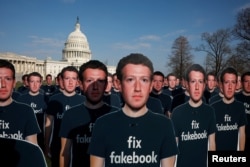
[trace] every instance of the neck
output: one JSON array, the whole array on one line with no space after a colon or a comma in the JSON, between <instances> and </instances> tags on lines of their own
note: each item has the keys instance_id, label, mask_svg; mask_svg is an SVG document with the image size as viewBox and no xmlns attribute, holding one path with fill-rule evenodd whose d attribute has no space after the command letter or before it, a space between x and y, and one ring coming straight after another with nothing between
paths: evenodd
<instances>
[{"instance_id":1,"label":"neck","mask_svg":"<svg viewBox=\"0 0 250 167\"><path fill-rule=\"evenodd\" d=\"M226 99L224 96L222 99L224 103L228 104L232 104L230 103L234 102L234 97L230 99Z\"/></svg>"},{"instance_id":2,"label":"neck","mask_svg":"<svg viewBox=\"0 0 250 167\"><path fill-rule=\"evenodd\" d=\"M209 89L209 92L212 93L215 89L214 87L213 89Z\"/></svg>"},{"instance_id":3,"label":"neck","mask_svg":"<svg viewBox=\"0 0 250 167\"><path fill-rule=\"evenodd\" d=\"M189 92L186 90L185 89L185 93L184 91L185 95L190 96Z\"/></svg>"},{"instance_id":4,"label":"neck","mask_svg":"<svg viewBox=\"0 0 250 167\"><path fill-rule=\"evenodd\" d=\"M243 89L238 89L234 91L237 93L243 91L241 90Z\"/></svg>"},{"instance_id":5,"label":"neck","mask_svg":"<svg viewBox=\"0 0 250 167\"><path fill-rule=\"evenodd\" d=\"M171 91L172 91L176 88L169 88L171 87L167 88Z\"/></svg>"},{"instance_id":6,"label":"neck","mask_svg":"<svg viewBox=\"0 0 250 167\"><path fill-rule=\"evenodd\" d=\"M194 101L190 99L189 102L190 106L194 107L194 108L198 107L202 105L202 100L197 101L199 102L194 102Z\"/></svg>"},{"instance_id":7,"label":"neck","mask_svg":"<svg viewBox=\"0 0 250 167\"><path fill-rule=\"evenodd\" d=\"M224 96L222 92L219 92L219 96L221 97L225 97Z\"/></svg>"},{"instance_id":8,"label":"neck","mask_svg":"<svg viewBox=\"0 0 250 167\"><path fill-rule=\"evenodd\" d=\"M250 92L248 92L242 91L242 94L246 96L250 96Z\"/></svg>"},{"instance_id":9,"label":"neck","mask_svg":"<svg viewBox=\"0 0 250 167\"><path fill-rule=\"evenodd\" d=\"M93 104L87 100L84 102L84 105L88 108L93 109L102 108L100 107L104 105L104 103L105 102L101 101L97 103Z\"/></svg>"},{"instance_id":10,"label":"neck","mask_svg":"<svg viewBox=\"0 0 250 167\"><path fill-rule=\"evenodd\" d=\"M0 106L5 107L3 106L7 106L12 103L13 99L11 97L5 101L1 102L3 101L0 101Z\"/></svg>"},{"instance_id":11,"label":"neck","mask_svg":"<svg viewBox=\"0 0 250 167\"><path fill-rule=\"evenodd\" d=\"M135 109L134 109L130 107L126 104L125 104L123 108L122 107L122 112L123 110L124 114L130 117L137 118L135 117L139 117L147 113L148 111L148 107L147 109L146 105L140 109L139 110Z\"/></svg>"},{"instance_id":12,"label":"neck","mask_svg":"<svg viewBox=\"0 0 250 167\"><path fill-rule=\"evenodd\" d=\"M71 92L67 92L64 90L61 92L66 96L73 96L77 93L75 91Z\"/></svg>"},{"instance_id":13,"label":"neck","mask_svg":"<svg viewBox=\"0 0 250 167\"><path fill-rule=\"evenodd\" d=\"M114 88L112 89L116 92L120 92L118 89Z\"/></svg>"},{"instance_id":14,"label":"neck","mask_svg":"<svg viewBox=\"0 0 250 167\"><path fill-rule=\"evenodd\" d=\"M162 90L158 91L154 90L152 90L152 93L157 95L161 94Z\"/></svg>"},{"instance_id":15,"label":"neck","mask_svg":"<svg viewBox=\"0 0 250 167\"><path fill-rule=\"evenodd\" d=\"M29 91L29 93L31 96L35 96L39 94L39 90L38 92L33 92Z\"/></svg>"},{"instance_id":16,"label":"neck","mask_svg":"<svg viewBox=\"0 0 250 167\"><path fill-rule=\"evenodd\" d=\"M104 96L105 95L108 96L106 95L111 95L111 91L109 92L104 92Z\"/></svg>"}]
</instances>

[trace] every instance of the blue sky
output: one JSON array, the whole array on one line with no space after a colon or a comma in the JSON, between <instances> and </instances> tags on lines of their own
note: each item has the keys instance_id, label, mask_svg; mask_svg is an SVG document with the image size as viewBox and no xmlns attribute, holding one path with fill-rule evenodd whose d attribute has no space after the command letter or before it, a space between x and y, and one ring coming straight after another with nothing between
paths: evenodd
<instances>
[{"instance_id":1,"label":"blue sky","mask_svg":"<svg viewBox=\"0 0 250 167\"><path fill-rule=\"evenodd\" d=\"M171 48L175 39L182 35L186 37L193 48L202 44L201 35L204 32L214 32L220 29L231 28L236 22L236 15L240 9L250 6L249 0L144 0L0 0L0 52L12 52L18 54L34 57L43 60L50 56L55 60L62 60L62 50L69 34L74 30L77 16L80 18L81 30L87 37L92 53L92 59L97 59L106 62L110 65L116 65L120 58L134 52L143 53L151 59L154 65L155 70L159 70L166 74L170 72L166 66L168 61L168 57L171 53ZM203 65L205 53L201 52L191 52L194 56L194 62Z\"/></svg>"}]
</instances>

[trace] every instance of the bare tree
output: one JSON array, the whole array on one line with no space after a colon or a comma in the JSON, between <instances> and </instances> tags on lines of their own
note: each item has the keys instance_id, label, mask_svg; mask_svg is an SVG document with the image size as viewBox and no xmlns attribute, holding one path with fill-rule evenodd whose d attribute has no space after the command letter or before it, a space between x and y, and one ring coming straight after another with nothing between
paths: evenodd
<instances>
[{"instance_id":1,"label":"bare tree","mask_svg":"<svg viewBox=\"0 0 250 167\"><path fill-rule=\"evenodd\" d=\"M169 57L169 61L167 64L171 71L176 74L179 78L183 77L184 72L186 68L192 64L193 60L193 55L189 52L191 51L191 47L186 37L182 36L179 36L174 42L172 48L171 54Z\"/></svg>"},{"instance_id":2,"label":"bare tree","mask_svg":"<svg viewBox=\"0 0 250 167\"><path fill-rule=\"evenodd\" d=\"M241 55L241 56L244 60L249 62L250 64L250 41L244 41L240 43L239 43L236 49L236 50L239 55Z\"/></svg>"},{"instance_id":3,"label":"bare tree","mask_svg":"<svg viewBox=\"0 0 250 167\"><path fill-rule=\"evenodd\" d=\"M245 71L249 70L250 62L250 42L246 41L239 43L234 51L233 55L228 59L227 64L229 66L233 66L239 73L243 73Z\"/></svg>"},{"instance_id":4,"label":"bare tree","mask_svg":"<svg viewBox=\"0 0 250 167\"><path fill-rule=\"evenodd\" d=\"M207 32L203 33L201 37L204 42L205 40L205 44L201 44L200 46L196 48L196 51L203 51L207 53L206 62L206 69L210 71L214 71L216 75L218 74L220 70L224 68L226 66L226 62L229 57L231 53L231 49L229 43L231 40L231 33L230 29L222 29L215 32L216 33L211 33L211 34Z\"/></svg>"},{"instance_id":5,"label":"bare tree","mask_svg":"<svg viewBox=\"0 0 250 167\"><path fill-rule=\"evenodd\" d=\"M250 7L243 9L237 14L237 20L235 25L233 31L234 36L238 38L238 39L250 41Z\"/></svg>"},{"instance_id":6,"label":"bare tree","mask_svg":"<svg viewBox=\"0 0 250 167\"><path fill-rule=\"evenodd\" d=\"M237 19L232 32L233 36L237 38L236 39L240 41L237 45L233 52L232 56L228 59L227 64L229 66L233 66L237 71L241 73L244 71L248 70L250 65L250 7L243 9L237 14L236 20Z\"/></svg>"}]
</instances>

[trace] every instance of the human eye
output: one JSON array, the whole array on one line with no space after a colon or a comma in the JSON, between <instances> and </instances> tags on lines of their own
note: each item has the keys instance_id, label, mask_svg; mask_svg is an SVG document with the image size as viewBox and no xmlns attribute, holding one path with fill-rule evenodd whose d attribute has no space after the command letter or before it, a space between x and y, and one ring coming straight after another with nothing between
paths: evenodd
<instances>
[{"instance_id":1,"label":"human eye","mask_svg":"<svg viewBox=\"0 0 250 167\"><path fill-rule=\"evenodd\" d=\"M237 84L237 82L235 81L230 82L233 84Z\"/></svg>"},{"instance_id":2,"label":"human eye","mask_svg":"<svg viewBox=\"0 0 250 167\"><path fill-rule=\"evenodd\" d=\"M190 80L190 83L193 84L195 83L195 80Z\"/></svg>"},{"instance_id":3,"label":"human eye","mask_svg":"<svg viewBox=\"0 0 250 167\"><path fill-rule=\"evenodd\" d=\"M250 80L245 80L242 82L246 83L250 83Z\"/></svg>"},{"instance_id":4,"label":"human eye","mask_svg":"<svg viewBox=\"0 0 250 167\"><path fill-rule=\"evenodd\" d=\"M104 79L99 79L98 82L99 84L103 84L107 81Z\"/></svg>"},{"instance_id":5,"label":"human eye","mask_svg":"<svg viewBox=\"0 0 250 167\"><path fill-rule=\"evenodd\" d=\"M63 80L67 80L65 81L69 80L69 77L64 77Z\"/></svg>"},{"instance_id":6,"label":"human eye","mask_svg":"<svg viewBox=\"0 0 250 167\"><path fill-rule=\"evenodd\" d=\"M124 80L129 83L130 83L134 81L134 78L130 77L128 77Z\"/></svg>"},{"instance_id":7,"label":"human eye","mask_svg":"<svg viewBox=\"0 0 250 167\"><path fill-rule=\"evenodd\" d=\"M78 79L75 77L73 77L72 80L76 81Z\"/></svg>"},{"instance_id":8,"label":"human eye","mask_svg":"<svg viewBox=\"0 0 250 167\"><path fill-rule=\"evenodd\" d=\"M5 80L10 82L11 81L14 79L11 77L6 77Z\"/></svg>"},{"instance_id":9,"label":"human eye","mask_svg":"<svg viewBox=\"0 0 250 167\"><path fill-rule=\"evenodd\" d=\"M142 79L143 84L144 83L148 83L149 82L149 78L145 78L147 77L143 78Z\"/></svg>"},{"instance_id":10,"label":"human eye","mask_svg":"<svg viewBox=\"0 0 250 167\"><path fill-rule=\"evenodd\" d=\"M86 79L85 82L88 83L92 83L94 81L91 79Z\"/></svg>"},{"instance_id":11,"label":"human eye","mask_svg":"<svg viewBox=\"0 0 250 167\"><path fill-rule=\"evenodd\" d=\"M205 81L201 80L200 79L199 84L204 84L204 82Z\"/></svg>"}]
</instances>

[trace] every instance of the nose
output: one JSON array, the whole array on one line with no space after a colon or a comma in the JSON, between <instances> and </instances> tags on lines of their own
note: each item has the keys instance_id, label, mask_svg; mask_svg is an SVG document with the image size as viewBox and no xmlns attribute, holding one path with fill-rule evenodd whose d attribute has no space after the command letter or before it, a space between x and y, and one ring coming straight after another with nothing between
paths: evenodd
<instances>
[{"instance_id":1,"label":"nose","mask_svg":"<svg viewBox=\"0 0 250 167\"><path fill-rule=\"evenodd\" d=\"M197 81L195 84L195 89L198 90L199 89L199 85Z\"/></svg>"},{"instance_id":2,"label":"nose","mask_svg":"<svg viewBox=\"0 0 250 167\"><path fill-rule=\"evenodd\" d=\"M141 86L140 81L136 80L135 83L135 91L140 91L141 90Z\"/></svg>"},{"instance_id":3,"label":"nose","mask_svg":"<svg viewBox=\"0 0 250 167\"><path fill-rule=\"evenodd\" d=\"M98 89L98 81L94 81L93 84L93 89L96 89L94 90Z\"/></svg>"},{"instance_id":4,"label":"nose","mask_svg":"<svg viewBox=\"0 0 250 167\"><path fill-rule=\"evenodd\" d=\"M5 88L6 86L5 80L4 79L0 79L0 88Z\"/></svg>"}]
</instances>

